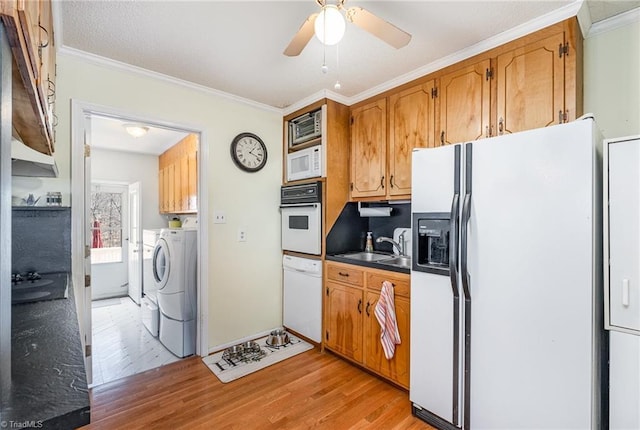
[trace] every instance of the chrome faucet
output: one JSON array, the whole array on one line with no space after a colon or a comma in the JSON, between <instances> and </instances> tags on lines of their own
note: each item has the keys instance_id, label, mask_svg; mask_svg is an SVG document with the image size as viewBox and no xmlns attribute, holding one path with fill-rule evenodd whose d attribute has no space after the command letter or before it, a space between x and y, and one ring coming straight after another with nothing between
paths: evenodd
<instances>
[{"instance_id":1,"label":"chrome faucet","mask_svg":"<svg viewBox=\"0 0 640 430\"><path fill-rule=\"evenodd\" d=\"M388 237L381 236L376 239L377 244L378 243L387 242L392 244L398 251L400 256L405 256L404 249L404 238L402 234L400 237L401 242L399 243Z\"/></svg>"}]
</instances>

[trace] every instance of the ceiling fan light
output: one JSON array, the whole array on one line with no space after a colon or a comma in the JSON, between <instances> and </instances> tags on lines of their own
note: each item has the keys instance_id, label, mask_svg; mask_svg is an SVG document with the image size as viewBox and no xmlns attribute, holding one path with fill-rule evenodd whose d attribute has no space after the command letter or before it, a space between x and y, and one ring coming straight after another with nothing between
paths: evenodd
<instances>
[{"instance_id":1,"label":"ceiling fan light","mask_svg":"<svg viewBox=\"0 0 640 430\"><path fill-rule=\"evenodd\" d=\"M346 25L344 18L336 5L325 5L316 18L314 26L316 36L324 45L336 45L342 38L344 36Z\"/></svg>"},{"instance_id":2,"label":"ceiling fan light","mask_svg":"<svg viewBox=\"0 0 640 430\"><path fill-rule=\"evenodd\" d=\"M144 126L139 124L131 124L127 123L129 124L124 124L123 126L127 132L129 134L134 137L139 137L143 136L149 131L149 127Z\"/></svg>"}]
</instances>

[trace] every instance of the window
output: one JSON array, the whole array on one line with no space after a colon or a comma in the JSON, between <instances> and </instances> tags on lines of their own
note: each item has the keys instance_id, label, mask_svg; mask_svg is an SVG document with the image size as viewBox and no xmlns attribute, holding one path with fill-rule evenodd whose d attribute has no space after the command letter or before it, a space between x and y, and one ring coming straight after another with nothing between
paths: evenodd
<instances>
[{"instance_id":1,"label":"window","mask_svg":"<svg viewBox=\"0 0 640 430\"><path fill-rule=\"evenodd\" d=\"M98 185L93 185L91 194L90 209L91 237L91 264L123 262L123 204L126 187L109 186L105 187Z\"/></svg>"}]
</instances>

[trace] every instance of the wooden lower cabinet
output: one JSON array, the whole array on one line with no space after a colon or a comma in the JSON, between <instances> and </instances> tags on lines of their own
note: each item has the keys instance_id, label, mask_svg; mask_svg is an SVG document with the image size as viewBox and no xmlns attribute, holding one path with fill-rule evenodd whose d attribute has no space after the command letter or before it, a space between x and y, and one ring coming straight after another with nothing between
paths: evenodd
<instances>
[{"instance_id":1,"label":"wooden lower cabinet","mask_svg":"<svg viewBox=\"0 0 640 430\"><path fill-rule=\"evenodd\" d=\"M378 293L371 292L367 292L365 304L364 351L364 364L373 371L394 381L405 387L409 387L409 354L410 302L407 298L395 297L395 306L396 318L401 341L396 347L393 359L389 360L386 359L380 340L381 328L374 314L374 310L380 296Z\"/></svg>"},{"instance_id":2,"label":"wooden lower cabinet","mask_svg":"<svg viewBox=\"0 0 640 430\"><path fill-rule=\"evenodd\" d=\"M325 298L324 307L325 335L324 346L332 351L361 365L373 372L405 388L409 387L410 314L409 285L409 275L335 262L326 262ZM397 345L392 360L386 360L380 340L381 329L373 311L380 297L380 292L383 280L388 280L394 284L394 297L396 317L401 344Z\"/></svg>"},{"instance_id":3,"label":"wooden lower cabinet","mask_svg":"<svg viewBox=\"0 0 640 430\"><path fill-rule=\"evenodd\" d=\"M357 361L362 361L363 356L362 343L362 337L363 327L362 320L363 292L361 289L343 285L328 281L326 287L325 313L332 316L326 320L326 329L325 346L347 357Z\"/></svg>"}]
</instances>

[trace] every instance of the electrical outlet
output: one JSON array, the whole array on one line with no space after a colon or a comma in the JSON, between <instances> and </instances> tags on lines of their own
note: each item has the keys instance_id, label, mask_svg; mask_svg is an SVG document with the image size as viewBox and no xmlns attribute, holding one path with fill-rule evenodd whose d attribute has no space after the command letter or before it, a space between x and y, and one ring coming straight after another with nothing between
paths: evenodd
<instances>
[{"instance_id":1,"label":"electrical outlet","mask_svg":"<svg viewBox=\"0 0 640 430\"><path fill-rule=\"evenodd\" d=\"M226 223L226 215L224 211L214 211L214 216L213 223L216 224L222 224Z\"/></svg>"},{"instance_id":2,"label":"electrical outlet","mask_svg":"<svg viewBox=\"0 0 640 430\"><path fill-rule=\"evenodd\" d=\"M247 236L245 228L239 228L238 231L237 238L238 242L244 242L247 240Z\"/></svg>"}]
</instances>

